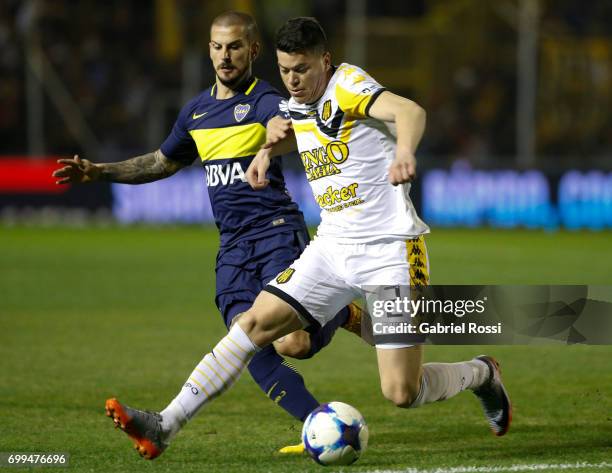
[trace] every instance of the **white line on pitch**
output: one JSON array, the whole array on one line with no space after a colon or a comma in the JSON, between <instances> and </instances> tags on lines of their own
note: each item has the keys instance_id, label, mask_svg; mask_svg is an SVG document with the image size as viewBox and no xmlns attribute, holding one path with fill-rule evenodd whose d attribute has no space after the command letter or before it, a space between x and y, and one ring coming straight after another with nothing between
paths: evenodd
<instances>
[{"instance_id":1,"label":"white line on pitch","mask_svg":"<svg viewBox=\"0 0 612 473\"><path fill-rule=\"evenodd\" d=\"M535 471L548 471L552 470L556 471L574 469L612 469L612 463L603 462L597 463L577 462L579 463L547 464L517 464L505 466L469 466L447 467L428 469L423 469L409 468L402 470L375 470L368 473L501 473L512 472Z\"/></svg>"}]
</instances>

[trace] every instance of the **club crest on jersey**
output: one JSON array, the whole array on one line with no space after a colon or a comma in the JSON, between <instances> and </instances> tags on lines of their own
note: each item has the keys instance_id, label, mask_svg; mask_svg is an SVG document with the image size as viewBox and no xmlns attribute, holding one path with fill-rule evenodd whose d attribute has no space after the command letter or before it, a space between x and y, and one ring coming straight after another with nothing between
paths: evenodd
<instances>
[{"instance_id":1,"label":"club crest on jersey","mask_svg":"<svg viewBox=\"0 0 612 473\"><path fill-rule=\"evenodd\" d=\"M285 269L282 273L277 276L276 281L279 284L283 284L288 282L291 278L295 271L295 269L291 268Z\"/></svg>"},{"instance_id":2,"label":"club crest on jersey","mask_svg":"<svg viewBox=\"0 0 612 473\"><path fill-rule=\"evenodd\" d=\"M321 117L323 121L327 121L330 117L331 115L331 100L326 100L323 105Z\"/></svg>"},{"instance_id":3,"label":"club crest on jersey","mask_svg":"<svg viewBox=\"0 0 612 473\"><path fill-rule=\"evenodd\" d=\"M248 104L239 104L235 106L234 111L234 117L237 122L241 122L246 116L248 113L250 109L250 105Z\"/></svg>"}]
</instances>

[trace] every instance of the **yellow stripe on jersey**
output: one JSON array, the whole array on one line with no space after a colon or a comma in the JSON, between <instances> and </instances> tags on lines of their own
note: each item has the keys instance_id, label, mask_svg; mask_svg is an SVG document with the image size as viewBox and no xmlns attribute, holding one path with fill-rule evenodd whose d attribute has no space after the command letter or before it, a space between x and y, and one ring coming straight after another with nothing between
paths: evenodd
<instances>
[{"instance_id":1,"label":"yellow stripe on jersey","mask_svg":"<svg viewBox=\"0 0 612 473\"><path fill-rule=\"evenodd\" d=\"M345 119L345 120L341 127L340 133L338 137L339 140L344 142L348 144L352 130L356 124L356 120L352 119Z\"/></svg>"},{"instance_id":2,"label":"yellow stripe on jersey","mask_svg":"<svg viewBox=\"0 0 612 473\"><path fill-rule=\"evenodd\" d=\"M197 146L199 155L202 161L237 158L255 155L266 140L266 128L260 123L247 124L221 128L191 130L190 133Z\"/></svg>"},{"instance_id":3,"label":"yellow stripe on jersey","mask_svg":"<svg viewBox=\"0 0 612 473\"><path fill-rule=\"evenodd\" d=\"M245 95L249 95L257 83L259 79L257 78L254 79L254 80L247 90L246 89Z\"/></svg>"},{"instance_id":4,"label":"yellow stripe on jersey","mask_svg":"<svg viewBox=\"0 0 612 473\"><path fill-rule=\"evenodd\" d=\"M410 277L410 283L412 287L421 287L429 285L429 277L427 256L427 252L423 235L418 237L418 238L406 240L407 258L408 258Z\"/></svg>"},{"instance_id":5,"label":"yellow stripe on jersey","mask_svg":"<svg viewBox=\"0 0 612 473\"><path fill-rule=\"evenodd\" d=\"M367 118L366 109L372 97L372 94L358 94L345 89L340 84L336 84L335 89L335 94L340 108L348 115L355 118Z\"/></svg>"},{"instance_id":6,"label":"yellow stripe on jersey","mask_svg":"<svg viewBox=\"0 0 612 473\"><path fill-rule=\"evenodd\" d=\"M337 138L333 138L329 137L319 130L317 124L313 121L293 123L293 128L296 135L302 133L312 133L321 146L327 146L330 142L339 140L345 143L348 143L352 130L356 124L356 120L345 120L345 122L341 125L339 134Z\"/></svg>"},{"instance_id":7,"label":"yellow stripe on jersey","mask_svg":"<svg viewBox=\"0 0 612 473\"><path fill-rule=\"evenodd\" d=\"M310 121L306 122L293 122L293 128L295 133L304 133L311 132L315 133L317 130L316 123L313 121Z\"/></svg>"},{"instance_id":8,"label":"yellow stripe on jersey","mask_svg":"<svg viewBox=\"0 0 612 473\"><path fill-rule=\"evenodd\" d=\"M322 146L326 146L330 142L335 140L321 133L317 126L315 121L314 121L303 122L299 123L293 122L293 128L296 135L302 133L312 133Z\"/></svg>"}]
</instances>

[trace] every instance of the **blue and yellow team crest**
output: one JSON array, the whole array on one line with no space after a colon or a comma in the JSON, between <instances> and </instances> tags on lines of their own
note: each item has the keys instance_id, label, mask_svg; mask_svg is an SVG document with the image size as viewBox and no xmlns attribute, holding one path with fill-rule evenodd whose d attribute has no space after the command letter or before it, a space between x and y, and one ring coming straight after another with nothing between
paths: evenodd
<instances>
[{"instance_id":1,"label":"blue and yellow team crest","mask_svg":"<svg viewBox=\"0 0 612 473\"><path fill-rule=\"evenodd\" d=\"M237 122L241 122L246 116L248 113L250 109L250 105L248 104L239 104L235 106L234 111L234 117Z\"/></svg>"},{"instance_id":2,"label":"blue and yellow team crest","mask_svg":"<svg viewBox=\"0 0 612 473\"><path fill-rule=\"evenodd\" d=\"M289 268L285 270L282 273L277 276L276 281L279 284L283 284L289 281L296 270L292 268Z\"/></svg>"},{"instance_id":3,"label":"blue and yellow team crest","mask_svg":"<svg viewBox=\"0 0 612 473\"><path fill-rule=\"evenodd\" d=\"M331 100L324 101L321 117L323 121L326 121L330 118L331 114Z\"/></svg>"}]
</instances>

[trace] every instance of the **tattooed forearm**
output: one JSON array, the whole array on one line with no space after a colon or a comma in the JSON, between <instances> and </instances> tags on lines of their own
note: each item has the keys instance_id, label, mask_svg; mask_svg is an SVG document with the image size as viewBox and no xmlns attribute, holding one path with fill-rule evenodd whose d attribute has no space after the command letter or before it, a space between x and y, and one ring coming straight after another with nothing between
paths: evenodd
<instances>
[{"instance_id":1,"label":"tattooed forearm","mask_svg":"<svg viewBox=\"0 0 612 473\"><path fill-rule=\"evenodd\" d=\"M120 183L133 184L138 184L152 182L169 176L175 173L184 166L180 163L167 159L158 149L157 151L120 162L99 164L101 169L100 180Z\"/></svg>"}]
</instances>

